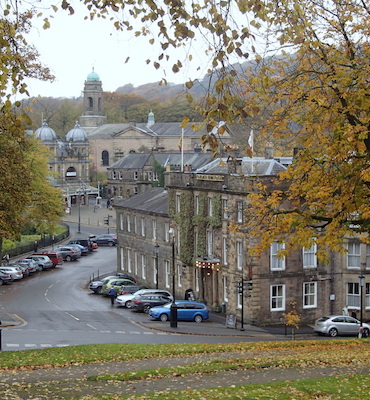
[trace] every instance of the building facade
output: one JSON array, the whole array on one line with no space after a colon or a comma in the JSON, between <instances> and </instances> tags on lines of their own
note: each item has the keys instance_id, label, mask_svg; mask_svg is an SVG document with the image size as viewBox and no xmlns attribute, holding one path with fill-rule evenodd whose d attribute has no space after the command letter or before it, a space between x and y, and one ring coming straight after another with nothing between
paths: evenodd
<instances>
[{"instance_id":1,"label":"building facade","mask_svg":"<svg viewBox=\"0 0 370 400\"><path fill-rule=\"evenodd\" d=\"M143 192L149 189L153 186L164 186L164 172L173 170L180 171L184 170L189 171L193 171L206 164L214 158L210 152L204 153L200 151L188 152L175 152L157 151L138 153L132 153L125 156L107 168L108 172L108 192L113 197L118 196L122 198L126 198Z\"/></svg>"},{"instance_id":2,"label":"building facade","mask_svg":"<svg viewBox=\"0 0 370 400\"><path fill-rule=\"evenodd\" d=\"M361 304L364 320L370 319L370 246L353 239L347 242L348 253L342 254L332 254L329 264L324 264L317 259L315 247L294 252L283 258L278 257L278 252L285 244L277 241L272 244L270 249L258 257L250 255L253 241L243 229L243 221L251 216L252 211L248 209L246 201L247 187L251 187L257 174L259 179L268 181L285 167L275 160L251 159L216 160L194 172L170 172L166 174L166 189L156 188L116 204L118 243L118 270L133 273L141 282L153 287L167 288L175 293L176 298L185 298L188 290L192 290L196 298L206 302L216 310L223 310L245 321L258 324L282 322L294 303L304 322L311 322L324 315L340 314L345 306L360 319ZM154 199L162 199L158 205ZM239 288L244 285L242 293Z\"/></svg>"},{"instance_id":3,"label":"building facade","mask_svg":"<svg viewBox=\"0 0 370 400\"><path fill-rule=\"evenodd\" d=\"M67 133L65 141L58 137L53 129L44 121L42 127L36 130L35 135L40 141L40 145L47 146L51 153L48 163L53 185L61 189L67 210L74 205L80 204L84 205L89 203L89 196L98 197L99 193L97 188L90 186L89 171L90 162L89 157L89 143L85 131L81 128L77 122L74 127Z\"/></svg>"}]
</instances>

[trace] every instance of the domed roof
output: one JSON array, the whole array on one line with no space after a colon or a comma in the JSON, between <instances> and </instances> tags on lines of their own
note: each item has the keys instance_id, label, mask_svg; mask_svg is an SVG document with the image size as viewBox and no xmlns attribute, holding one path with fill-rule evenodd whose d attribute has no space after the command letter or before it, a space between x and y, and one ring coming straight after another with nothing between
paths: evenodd
<instances>
[{"instance_id":1,"label":"domed roof","mask_svg":"<svg viewBox=\"0 0 370 400\"><path fill-rule=\"evenodd\" d=\"M82 129L78 123L79 122L76 122L75 127L68 132L66 136L66 140L70 142L83 142L87 141L87 136L86 132Z\"/></svg>"},{"instance_id":2,"label":"domed roof","mask_svg":"<svg viewBox=\"0 0 370 400\"><path fill-rule=\"evenodd\" d=\"M35 136L42 141L55 141L57 138L57 136L54 130L48 126L48 125L44 119L42 126L43 127L38 128L35 133Z\"/></svg>"},{"instance_id":3,"label":"domed roof","mask_svg":"<svg viewBox=\"0 0 370 400\"><path fill-rule=\"evenodd\" d=\"M93 71L89 73L87 77L87 81L100 81L100 77L99 76L94 70L93 68Z\"/></svg>"}]
</instances>

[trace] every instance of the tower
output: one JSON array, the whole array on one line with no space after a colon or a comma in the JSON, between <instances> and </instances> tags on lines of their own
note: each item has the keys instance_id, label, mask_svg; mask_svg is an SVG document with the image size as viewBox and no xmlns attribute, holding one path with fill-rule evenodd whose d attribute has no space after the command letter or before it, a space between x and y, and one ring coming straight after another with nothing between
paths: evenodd
<instances>
[{"instance_id":1,"label":"tower","mask_svg":"<svg viewBox=\"0 0 370 400\"><path fill-rule=\"evenodd\" d=\"M94 70L89 73L86 79L83 92L83 114L80 118L80 125L83 127L87 127L89 128L98 126L106 123L106 116L104 116L103 98L103 94L102 83L100 80L99 76Z\"/></svg>"}]
</instances>

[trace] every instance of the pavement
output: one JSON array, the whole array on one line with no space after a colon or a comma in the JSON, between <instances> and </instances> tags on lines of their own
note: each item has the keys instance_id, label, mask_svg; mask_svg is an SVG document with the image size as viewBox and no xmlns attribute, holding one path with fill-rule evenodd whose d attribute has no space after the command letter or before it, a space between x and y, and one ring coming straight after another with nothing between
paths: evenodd
<instances>
[{"instance_id":1,"label":"pavement","mask_svg":"<svg viewBox=\"0 0 370 400\"><path fill-rule=\"evenodd\" d=\"M103 221L109 217L109 228L116 229L116 213L114 209L107 208L105 201L100 207L96 206L92 198L89 205L81 205L79 208L76 204L70 208L70 212L65 214L62 219L65 223L71 222L76 223L80 222L81 226L87 227L91 226L92 227L108 228L108 225Z\"/></svg>"},{"instance_id":2,"label":"pavement","mask_svg":"<svg viewBox=\"0 0 370 400\"><path fill-rule=\"evenodd\" d=\"M171 327L170 322L153 321L149 319L138 324L146 329L172 333L206 336L238 336L246 338L248 337L257 339L262 337L266 340L285 340L292 337L290 328L284 325L260 327L250 324L242 324L238 321L235 327L230 327L226 324L227 316L221 313L211 312L210 319L201 323L177 321L177 327ZM91 226L96 227L108 227L104 223L104 219L111 215L109 228L116 229L115 211L108 209L104 203L101 208L95 207L92 202L89 206L80 205L80 210L77 206L71 207L71 212L63 217L63 221L67 223L71 222L76 223L80 222L81 226L87 227ZM16 327L24 323L17 315L4 312L0 310L0 328L7 328ZM316 336L311 326L303 326L296 330L295 339L308 339Z\"/></svg>"}]
</instances>

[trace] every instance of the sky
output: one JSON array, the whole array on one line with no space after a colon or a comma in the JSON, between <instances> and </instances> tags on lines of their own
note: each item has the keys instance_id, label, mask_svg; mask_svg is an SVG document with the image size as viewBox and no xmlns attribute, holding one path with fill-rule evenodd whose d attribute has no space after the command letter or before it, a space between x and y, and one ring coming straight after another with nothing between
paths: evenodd
<instances>
[{"instance_id":1,"label":"sky","mask_svg":"<svg viewBox=\"0 0 370 400\"><path fill-rule=\"evenodd\" d=\"M46 30L42 29L42 18L37 21L28 37L28 41L34 44L40 54L40 59L44 65L49 67L56 79L53 83L34 80L27 80L30 96L63 97L72 98L81 96L87 75L93 70L99 75L104 91L114 91L119 87L131 83L136 87L143 84L156 82L164 78L171 83L184 83L190 78L202 78L207 71L195 72L195 67L192 75L189 69L173 75L169 64L166 68L166 74L163 70L155 70L153 66L147 65L145 61L149 58L153 60L158 56L158 48L156 49L148 43L148 38L135 38L132 32L116 32L112 22L100 19L92 21L83 19L84 10L80 9L72 17L63 11L59 11L51 22L51 28ZM126 63L127 56L131 59Z\"/></svg>"}]
</instances>

